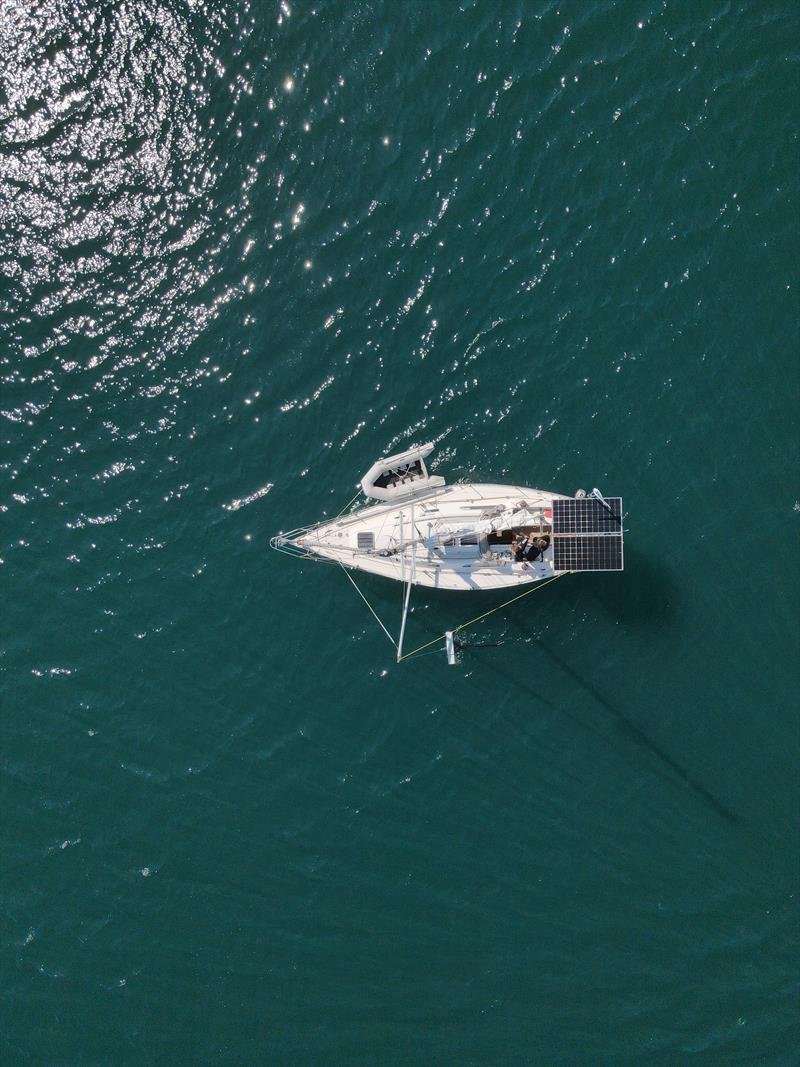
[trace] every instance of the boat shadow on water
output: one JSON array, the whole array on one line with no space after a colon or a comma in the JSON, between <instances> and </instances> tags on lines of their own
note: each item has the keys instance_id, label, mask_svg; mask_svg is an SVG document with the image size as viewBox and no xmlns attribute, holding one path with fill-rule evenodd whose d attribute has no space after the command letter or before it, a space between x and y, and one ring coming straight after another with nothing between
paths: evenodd
<instances>
[{"instance_id":1,"label":"boat shadow on water","mask_svg":"<svg viewBox=\"0 0 800 1067\"><path fill-rule=\"evenodd\" d=\"M625 569L622 573L573 575L572 580L557 587L563 605L568 608L599 609L618 623L631 629L665 630L675 623L679 597L678 588L672 578L674 571L667 562L656 561L632 547L627 547L625 559Z\"/></svg>"},{"instance_id":2,"label":"boat shadow on water","mask_svg":"<svg viewBox=\"0 0 800 1067\"><path fill-rule=\"evenodd\" d=\"M662 780L683 785L727 823L733 826L743 826L745 821L719 799L673 756L597 688L570 665L565 659L517 619L511 623L524 633L530 646L549 658L566 675L591 697L595 708L602 710L593 721L572 712L563 701L554 702L517 674L503 669L487 650L499 647L506 642L465 642L462 648L473 656L482 669L495 673L501 677L507 687L524 691L539 705L549 708L605 742L611 747L621 749L608 729L609 724L615 729L618 738L630 741L653 757L652 769ZM627 748L622 754L627 757Z\"/></svg>"},{"instance_id":3,"label":"boat shadow on water","mask_svg":"<svg viewBox=\"0 0 800 1067\"><path fill-rule=\"evenodd\" d=\"M614 704L594 685L573 668L562 656L540 638L535 638L532 645L543 653L592 698L595 705L603 709L605 715L615 726L620 733L651 754L660 763L662 768L667 768L687 787L725 820L731 824L741 824L742 820L710 791L676 759L641 728L637 723ZM572 714L573 720L585 724Z\"/></svg>"},{"instance_id":4,"label":"boat shadow on water","mask_svg":"<svg viewBox=\"0 0 800 1067\"><path fill-rule=\"evenodd\" d=\"M563 701L554 702L533 688L523 673L504 669L509 659L490 651L506 644L505 640L484 639L478 630L465 633L459 645L485 669L497 673L514 687L524 690L539 704L554 709L584 729L614 745L614 737L608 728L612 726L618 738L629 740L652 757L653 771L665 780L682 783L729 825L743 825L743 820L717 797L669 752L643 729L632 716L612 701L570 663L550 639L544 640L541 635L542 627L532 620L527 604L512 604L504 614L505 624L517 630L528 646L545 656L575 685L591 697L591 705L597 712L593 721L570 710ZM667 567L659 565L637 552L628 550L625 577L596 575L595 581L558 585L550 592L561 593L557 609L550 610L549 621L556 615L563 617L578 609L590 612L601 611L628 629L664 630L674 625L678 597ZM450 596L448 607L452 612L464 598ZM425 626L433 636L435 628Z\"/></svg>"}]
</instances>

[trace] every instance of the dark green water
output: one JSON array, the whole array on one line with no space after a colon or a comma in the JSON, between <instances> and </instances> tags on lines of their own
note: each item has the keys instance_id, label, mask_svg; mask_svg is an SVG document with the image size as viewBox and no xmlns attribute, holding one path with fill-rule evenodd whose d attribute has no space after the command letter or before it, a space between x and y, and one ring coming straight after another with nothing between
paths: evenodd
<instances>
[{"instance_id":1,"label":"dark green water","mask_svg":"<svg viewBox=\"0 0 800 1067\"><path fill-rule=\"evenodd\" d=\"M798 13L791 2L361 3L0 1L0 291L3 568L0 1061L4 1064L457 1065L795 1065L798 1061L798 475ZM394 667L389 646L342 575L269 552L270 534L338 511L378 455L433 438L447 478L522 482L570 493L580 486L622 494L628 511L625 574L571 577L486 621L454 670L437 654ZM417 595L408 647L497 603L493 596ZM394 629L400 618L400 588L366 578L363 588Z\"/></svg>"}]
</instances>

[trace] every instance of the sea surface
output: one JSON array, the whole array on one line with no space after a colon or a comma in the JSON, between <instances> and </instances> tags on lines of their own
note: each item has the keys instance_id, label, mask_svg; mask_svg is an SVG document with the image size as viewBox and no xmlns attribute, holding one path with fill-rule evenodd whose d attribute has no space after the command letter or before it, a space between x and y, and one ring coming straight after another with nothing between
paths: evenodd
<instances>
[{"instance_id":1,"label":"sea surface","mask_svg":"<svg viewBox=\"0 0 800 1067\"><path fill-rule=\"evenodd\" d=\"M2 698L0 725L0 1064L453 1067L793 1067L800 1062L798 931L798 544L800 8L789 0L599 1L0 0L0 247ZM392 648L342 573L271 552L270 535L339 512L375 458L431 439L435 469L450 480L510 481L570 493L595 486L625 499L625 573L571 576L466 630L456 669L438 651L395 666ZM502 602L498 594L415 593L406 638L409 649ZM365 576L361 588L392 632L400 626L400 586Z\"/></svg>"}]
</instances>

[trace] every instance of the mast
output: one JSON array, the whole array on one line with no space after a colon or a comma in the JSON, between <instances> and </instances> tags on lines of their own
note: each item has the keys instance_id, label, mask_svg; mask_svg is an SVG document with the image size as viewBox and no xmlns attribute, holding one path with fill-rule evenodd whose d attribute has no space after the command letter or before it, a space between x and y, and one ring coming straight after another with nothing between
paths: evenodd
<instances>
[{"instance_id":1,"label":"mast","mask_svg":"<svg viewBox=\"0 0 800 1067\"><path fill-rule=\"evenodd\" d=\"M403 641L410 599L411 587L415 576L416 564L416 552L415 547L412 543L412 554L407 583L405 592L401 625L397 646L397 662L401 660ZM405 546L403 546L401 557L401 573L405 575ZM414 530L414 505L412 501L411 508L411 529ZM401 532L401 545L402 543L403 521L403 511L400 516Z\"/></svg>"}]
</instances>

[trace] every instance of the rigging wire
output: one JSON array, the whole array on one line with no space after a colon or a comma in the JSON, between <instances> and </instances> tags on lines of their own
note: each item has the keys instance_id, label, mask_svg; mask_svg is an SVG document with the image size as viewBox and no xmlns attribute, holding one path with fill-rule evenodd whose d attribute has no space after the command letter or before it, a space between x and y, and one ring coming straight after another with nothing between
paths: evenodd
<instances>
[{"instance_id":1,"label":"rigging wire","mask_svg":"<svg viewBox=\"0 0 800 1067\"><path fill-rule=\"evenodd\" d=\"M361 490L359 490L355 495L341 510L336 517L338 519L344 512L348 510L361 494Z\"/></svg>"},{"instance_id":2,"label":"rigging wire","mask_svg":"<svg viewBox=\"0 0 800 1067\"><path fill-rule=\"evenodd\" d=\"M394 647L397 648L397 644L370 604L344 565L340 563L343 571L348 579L354 587L379 625Z\"/></svg>"},{"instance_id":3,"label":"rigging wire","mask_svg":"<svg viewBox=\"0 0 800 1067\"><path fill-rule=\"evenodd\" d=\"M571 572L562 572L544 581L536 582L533 587L490 610L462 624L450 631L453 634L473 625L497 611L502 609L560 578ZM408 659L437 642L445 640L446 635L442 634L411 651L399 657L398 662Z\"/></svg>"}]
</instances>

